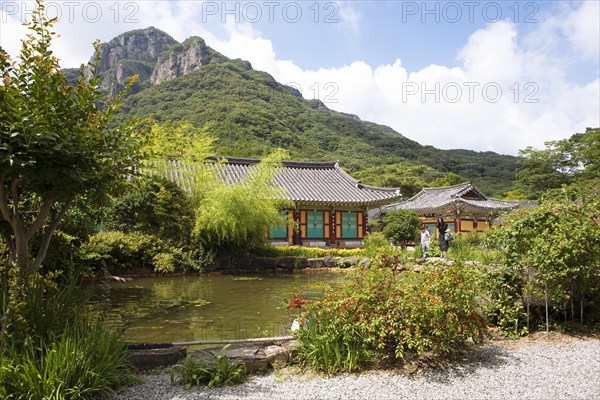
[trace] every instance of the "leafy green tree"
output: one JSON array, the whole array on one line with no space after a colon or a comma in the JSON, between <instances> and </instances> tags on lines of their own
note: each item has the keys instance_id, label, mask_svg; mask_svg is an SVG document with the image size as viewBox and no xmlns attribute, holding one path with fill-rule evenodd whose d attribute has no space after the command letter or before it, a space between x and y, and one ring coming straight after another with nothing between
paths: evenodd
<instances>
[{"instance_id":1,"label":"leafy green tree","mask_svg":"<svg viewBox=\"0 0 600 400\"><path fill-rule=\"evenodd\" d=\"M443 178L438 178L431 182L429 184L430 187L439 187L450 186L459 184L463 182L463 178L456 174L452 172L450 172Z\"/></svg>"},{"instance_id":2,"label":"leafy green tree","mask_svg":"<svg viewBox=\"0 0 600 400\"><path fill-rule=\"evenodd\" d=\"M521 159L517 162L518 168L516 174L516 186L531 199L538 199L549 190L580 181L599 180L600 176L600 128L587 128L585 133L578 133L567 139L557 141L545 142L546 148L542 150L537 150L530 147L520 151Z\"/></svg>"},{"instance_id":3,"label":"leafy green tree","mask_svg":"<svg viewBox=\"0 0 600 400\"><path fill-rule=\"evenodd\" d=\"M106 211L105 228L126 232L140 232L156 236L174 245L187 246L194 224L194 211L190 195L172 181L156 176L139 176L124 187L123 194L115 198L113 205Z\"/></svg>"},{"instance_id":4,"label":"leafy green tree","mask_svg":"<svg viewBox=\"0 0 600 400\"><path fill-rule=\"evenodd\" d=\"M386 214L383 218L383 233L385 237L396 245L406 247L407 243L416 240L418 236L418 228L421 222L419 218L415 212L411 210L396 210Z\"/></svg>"},{"instance_id":5,"label":"leafy green tree","mask_svg":"<svg viewBox=\"0 0 600 400\"><path fill-rule=\"evenodd\" d=\"M103 196L118 178L131 173L138 159L139 137L133 124L108 129L109 123L122 98L105 99L98 89L96 78L86 79L82 65L76 86L69 85L59 66L59 62L50 49L53 36L52 27L55 20L48 20L43 4L39 0L29 26L30 34L22 43L20 55L14 62L4 50L0 48L0 108L0 212L4 222L3 237L7 244L10 264L17 272L15 288L26 281L29 274L39 269L47 252L53 233L78 197L84 195L91 199ZM40 247L32 254L31 242L35 235L41 235ZM4 327L10 311L10 306L4 317ZM96 66L90 65L92 76Z\"/></svg>"}]
</instances>

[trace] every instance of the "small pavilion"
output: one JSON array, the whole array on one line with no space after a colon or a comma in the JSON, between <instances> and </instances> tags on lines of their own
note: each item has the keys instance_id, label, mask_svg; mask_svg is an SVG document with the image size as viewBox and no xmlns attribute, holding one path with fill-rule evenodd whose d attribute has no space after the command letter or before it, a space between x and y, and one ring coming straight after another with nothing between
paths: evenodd
<instances>
[{"instance_id":1,"label":"small pavilion","mask_svg":"<svg viewBox=\"0 0 600 400\"><path fill-rule=\"evenodd\" d=\"M385 206L381 208L381 214L395 210L402 209L413 210L418 214L424 224L432 234L435 234L437 218L441 215L449 226L449 231L457 233L464 232L481 232L489 229L493 221L499 214L519 207L520 203L516 201L506 201L484 196L470 181L456 185L444 187L424 188L410 199Z\"/></svg>"}]
</instances>

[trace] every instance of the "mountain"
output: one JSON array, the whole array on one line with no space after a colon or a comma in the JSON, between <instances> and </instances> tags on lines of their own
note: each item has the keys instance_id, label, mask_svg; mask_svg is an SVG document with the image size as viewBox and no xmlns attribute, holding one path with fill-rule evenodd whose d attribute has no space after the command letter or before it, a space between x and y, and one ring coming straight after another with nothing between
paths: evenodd
<instances>
[{"instance_id":1,"label":"mountain","mask_svg":"<svg viewBox=\"0 0 600 400\"><path fill-rule=\"evenodd\" d=\"M97 70L101 77L103 90L113 93L123 87L129 75L140 74L132 93L127 96L120 111L115 117L115 123L123 122L131 116L153 118L160 122L187 120L198 126L204 126L217 140L215 147L217 154L245 157L261 157L276 147L286 148L294 160L337 161L350 173L357 173L366 184L396 183L389 176L395 171L408 169L416 174L426 171L426 175L407 177L405 173L400 180L417 178L426 183L452 172L472 181L486 194L498 195L512 186L517 158L490 152L477 152L466 150L442 150L429 146L423 146L386 126L360 120L357 116L330 110L321 101L304 99L296 89L280 84L268 73L254 70L248 61L229 59L211 48L200 37L191 37L180 44L167 34L155 28L127 32L102 45L101 55ZM380 182L387 171L387 181Z\"/></svg>"}]
</instances>

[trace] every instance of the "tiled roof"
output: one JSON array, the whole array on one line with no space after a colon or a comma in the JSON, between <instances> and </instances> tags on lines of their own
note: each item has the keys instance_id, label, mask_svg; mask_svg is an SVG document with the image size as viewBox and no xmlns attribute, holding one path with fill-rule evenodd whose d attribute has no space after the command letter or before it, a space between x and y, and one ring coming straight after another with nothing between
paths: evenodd
<instances>
[{"instance_id":1,"label":"tiled roof","mask_svg":"<svg viewBox=\"0 0 600 400\"><path fill-rule=\"evenodd\" d=\"M282 187L287 198L295 202L313 204L366 205L382 205L401 198L400 190L396 188L383 188L365 185L350 176L335 162L314 162L282 161L283 167L276 171L274 179L277 186ZM251 171L256 170L256 165L261 161L257 159L226 157L227 162L221 165L220 178L233 183L239 182Z\"/></svg>"},{"instance_id":2,"label":"tiled roof","mask_svg":"<svg viewBox=\"0 0 600 400\"><path fill-rule=\"evenodd\" d=\"M519 202L500 200L486 197L480 192L469 182L452 186L435 188L424 188L414 196L406 201L392 204L385 206L382 210L383 213L399 209L409 209L418 212L435 212L444 210L450 208L460 208L464 210L469 210L478 211L485 210L494 212L511 210L519 206Z\"/></svg>"}]
</instances>

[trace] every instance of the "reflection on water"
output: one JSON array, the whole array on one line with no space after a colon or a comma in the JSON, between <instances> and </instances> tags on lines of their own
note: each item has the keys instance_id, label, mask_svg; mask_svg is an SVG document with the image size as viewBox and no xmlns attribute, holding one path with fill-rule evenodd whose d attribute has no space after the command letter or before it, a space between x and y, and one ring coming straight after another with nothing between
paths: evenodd
<instances>
[{"instance_id":1,"label":"reflection on water","mask_svg":"<svg viewBox=\"0 0 600 400\"><path fill-rule=\"evenodd\" d=\"M107 323L119 328L125 321L127 328L124 335L127 342L178 342L204 340L235 339L289 335L291 323L294 318L286 308L291 295L303 294L306 298L317 298L321 296L326 285L334 285L344 279L344 274L339 272L307 273L260 275L219 275L165 276L138 278L128 282L99 283L94 285L95 298L94 307L108 311Z\"/></svg>"}]
</instances>

